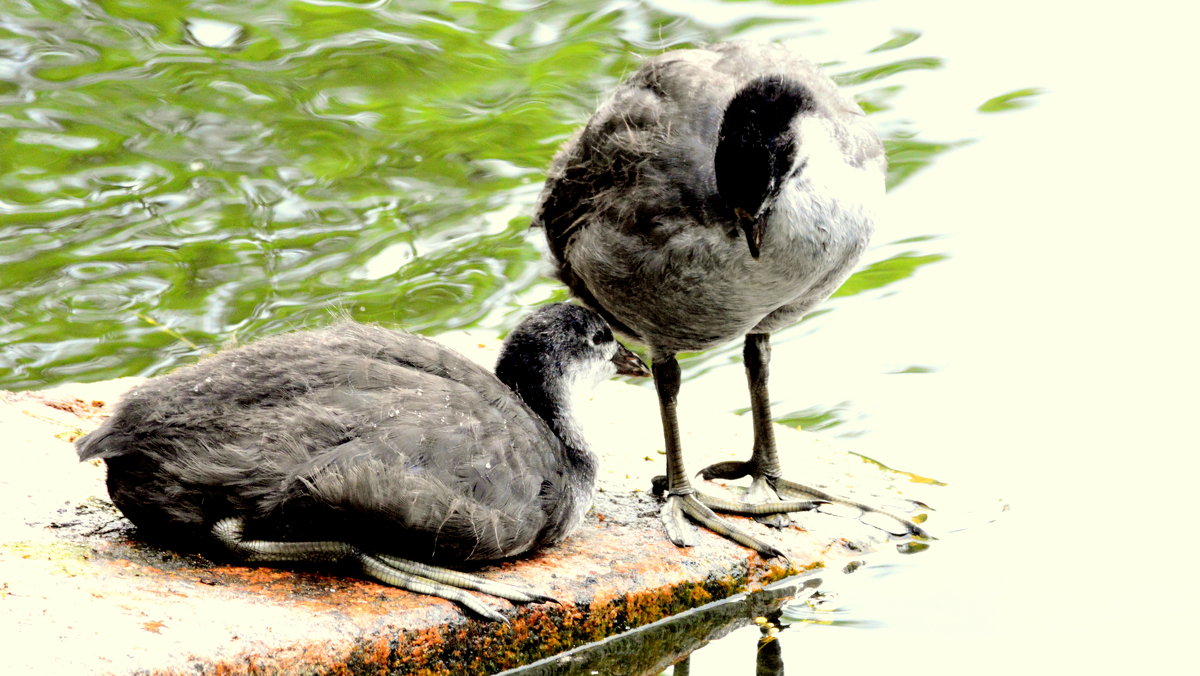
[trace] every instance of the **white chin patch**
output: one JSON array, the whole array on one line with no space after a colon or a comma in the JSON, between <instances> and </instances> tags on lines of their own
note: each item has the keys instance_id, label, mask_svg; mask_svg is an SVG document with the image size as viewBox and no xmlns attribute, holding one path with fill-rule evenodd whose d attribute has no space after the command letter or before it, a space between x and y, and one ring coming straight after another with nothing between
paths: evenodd
<instances>
[{"instance_id":1,"label":"white chin patch","mask_svg":"<svg viewBox=\"0 0 1200 676\"><path fill-rule=\"evenodd\" d=\"M577 369L568 376L567 386L572 404L590 399L596 386L601 382L610 378L616 374L616 366L609 360L602 360L598 358L579 365Z\"/></svg>"}]
</instances>

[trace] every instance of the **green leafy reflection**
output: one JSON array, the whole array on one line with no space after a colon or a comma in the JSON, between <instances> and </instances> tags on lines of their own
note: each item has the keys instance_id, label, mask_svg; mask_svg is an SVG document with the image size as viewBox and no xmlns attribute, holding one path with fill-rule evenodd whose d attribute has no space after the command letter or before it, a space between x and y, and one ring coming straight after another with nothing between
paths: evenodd
<instances>
[{"instance_id":1,"label":"green leafy reflection","mask_svg":"<svg viewBox=\"0 0 1200 676\"><path fill-rule=\"evenodd\" d=\"M696 17L631 2L308 2L293 0L178 2L131 0L66 3L30 1L9 3L0 22L0 303L0 388L38 388L64 381L156 374L226 344L289 329L326 323L336 314L429 332L469 326L507 327L524 304L564 294L546 278L528 216L553 150L589 115L597 100L645 53L728 38L774 23L813 25L807 9L786 17L755 15L761 5L749 3L736 27L718 28ZM907 53L919 43L916 33L897 33L874 50L833 69L871 113L880 116L892 160L891 185L897 185L953 145L922 140L890 110L908 72L938 68L939 59ZM937 258L915 253L913 259L859 273L842 293L895 281Z\"/></svg>"}]
</instances>

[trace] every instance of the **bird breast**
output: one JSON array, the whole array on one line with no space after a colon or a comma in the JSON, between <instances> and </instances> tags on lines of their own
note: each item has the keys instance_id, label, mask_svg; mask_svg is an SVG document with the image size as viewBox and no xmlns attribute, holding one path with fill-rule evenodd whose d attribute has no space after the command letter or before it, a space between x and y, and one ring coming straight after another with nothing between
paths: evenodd
<instances>
[{"instance_id":1,"label":"bird breast","mask_svg":"<svg viewBox=\"0 0 1200 676\"><path fill-rule=\"evenodd\" d=\"M649 246L644 234L618 227L581 227L568 254L570 265L604 308L636 333L635 337L665 352L704 350L754 332L770 332L794 322L833 293L849 274L868 243L883 188L882 171L879 166L855 167L823 155L827 149L814 148L805 170L792 177L773 206L758 260L752 257L741 234L731 229L699 224L682 217L676 222L661 222L655 229Z\"/></svg>"}]
</instances>

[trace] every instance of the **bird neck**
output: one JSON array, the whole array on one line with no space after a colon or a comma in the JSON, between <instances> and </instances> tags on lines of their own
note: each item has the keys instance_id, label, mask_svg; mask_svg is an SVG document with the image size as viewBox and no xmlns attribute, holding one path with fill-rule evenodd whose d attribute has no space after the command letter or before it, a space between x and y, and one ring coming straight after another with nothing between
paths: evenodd
<instances>
[{"instance_id":1,"label":"bird neck","mask_svg":"<svg viewBox=\"0 0 1200 676\"><path fill-rule=\"evenodd\" d=\"M502 362L497 369L497 374L550 429L561 442L566 450L566 460L579 470L583 470L589 483L594 477L596 461L585 439L582 428L573 411L575 384L549 366L542 368L526 368L507 370ZM506 378L514 373L533 374L535 378ZM576 475L581 476L577 470Z\"/></svg>"}]
</instances>

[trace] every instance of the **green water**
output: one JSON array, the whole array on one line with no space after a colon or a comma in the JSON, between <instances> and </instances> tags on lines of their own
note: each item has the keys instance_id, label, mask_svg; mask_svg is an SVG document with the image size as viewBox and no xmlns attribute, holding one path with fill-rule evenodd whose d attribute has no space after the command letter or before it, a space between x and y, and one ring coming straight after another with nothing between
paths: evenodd
<instances>
[{"instance_id":1,"label":"green water","mask_svg":"<svg viewBox=\"0 0 1200 676\"><path fill-rule=\"evenodd\" d=\"M529 304L565 296L544 274L536 233L528 230L531 208L554 150L586 118L597 101L643 55L702 42L752 35L768 26L785 39L821 31L804 3L730 4L735 18L720 26L637 2L532 3L528 2L61 2L2 0L0 16L0 308L0 389L34 389L61 383L160 373L229 344L347 316L428 333L475 325L504 330ZM879 34L827 66L874 116L887 139L894 188L960 139L923 140L891 103L910 74L939 68L940 60L914 49L919 33L899 29ZM886 251L845 285L844 296L896 283L943 256L919 237Z\"/></svg>"},{"instance_id":2,"label":"green water","mask_svg":"<svg viewBox=\"0 0 1200 676\"><path fill-rule=\"evenodd\" d=\"M530 304L566 297L542 263L539 232L529 232L529 217L550 157L619 78L645 55L701 42L766 37L795 42L851 90L887 141L891 200L903 199L953 151L979 141L971 125L931 123L1001 117L1038 101L1037 80L995 78L950 108L929 103L928 86L947 73L947 59L926 46L921 22L909 23L903 2L464 2L242 1L236 2L74 1L0 1L0 389L36 389L62 383L161 373L227 345L344 316L435 334L456 328L508 329ZM858 273L808 321L775 336L775 414L783 422L851 438L869 432L894 444L874 455L890 465L942 477L945 464L960 456L958 438L912 455L934 425L918 407L931 382L942 382L946 344L924 352L903 339L913 328L945 333L946 325L912 319L942 311L919 281L956 261L945 215L927 224L925 204L885 223ZM685 405L707 402L716 411L739 411L746 403L736 344L686 359ZM698 652L691 671L734 675L752 668L756 627ZM955 598L953 571L965 568L936 545L937 556L920 556L906 584L934 598ZM893 608L924 608L925 599L858 605L846 626L871 628L874 639L909 645L905 635L885 626ZM801 641L799 625L780 637L788 665L842 661L820 646L857 641L847 634ZM906 426L888 424L887 411L908 411ZM887 19L861 23L862 12L890 11ZM955 193L934 189L929 205Z\"/></svg>"},{"instance_id":3,"label":"green water","mask_svg":"<svg viewBox=\"0 0 1200 676\"><path fill-rule=\"evenodd\" d=\"M1195 22L1182 2L1100 6L1082 1L977 3L931 0L832 2L673 0L551 3L286 1L202 2L0 0L0 389L161 373L232 342L329 321L337 313L434 334L460 327L507 328L528 305L564 295L544 273L529 214L553 150L641 55L704 41L744 37L788 40L836 75L866 108L887 142L891 167L887 213L860 272L810 319L775 336L771 386L775 413L892 467L936 477L973 496L1006 498L1013 510L992 526L945 533L952 504L930 518L941 539L918 556L873 560L853 575L826 574L822 604L789 608L790 625L773 644L792 673L952 674L1173 673L1194 660L1188 559L1176 556L1192 527L1195 463L1195 238ZM688 359L680 405L732 412L748 405L736 344ZM759 628L748 625L696 652L689 674L753 673Z\"/></svg>"}]
</instances>

